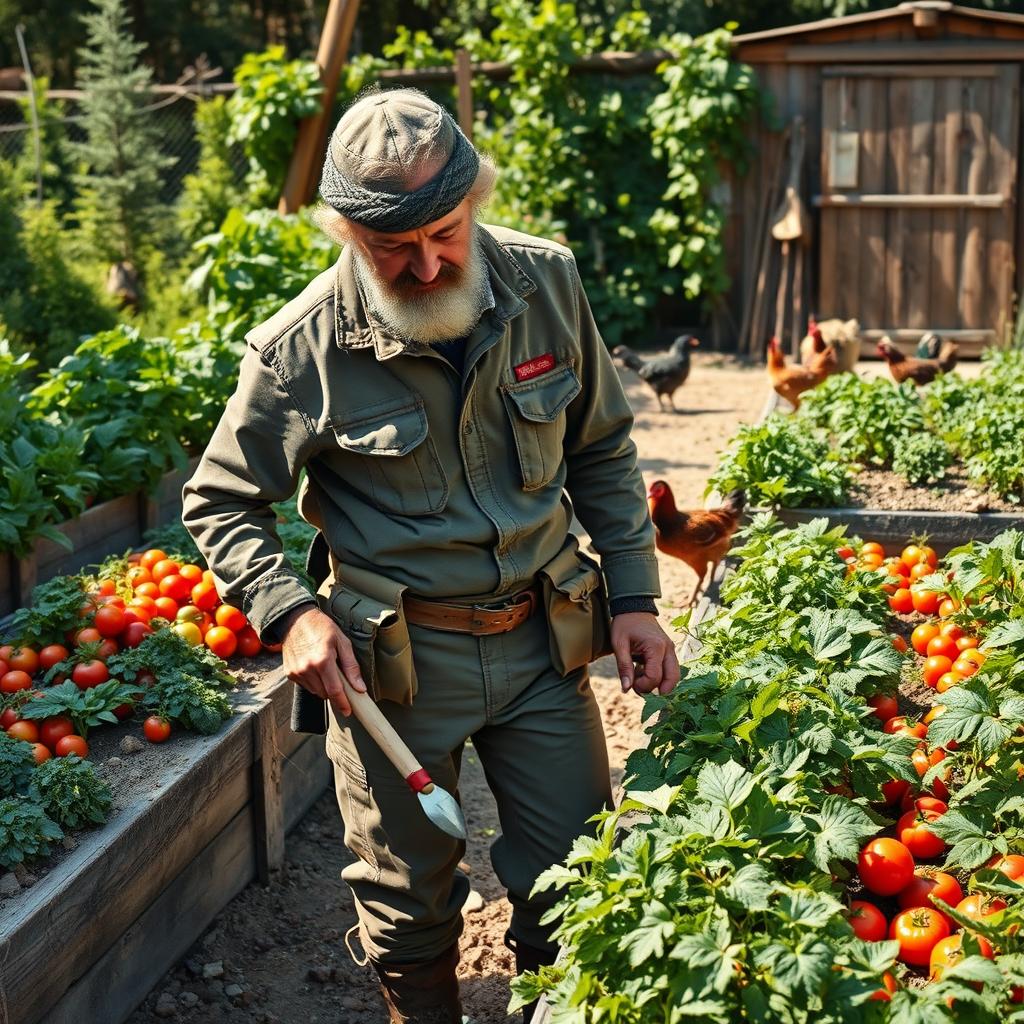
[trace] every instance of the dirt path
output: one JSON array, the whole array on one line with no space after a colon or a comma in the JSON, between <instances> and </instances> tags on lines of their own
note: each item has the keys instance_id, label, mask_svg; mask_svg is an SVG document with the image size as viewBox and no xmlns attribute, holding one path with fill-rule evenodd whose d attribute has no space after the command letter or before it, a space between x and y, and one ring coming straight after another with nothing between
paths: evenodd
<instances>
[{"instance_id":1,"label":"dirt path","mask_svg":"<svg viewBox=\"0 0 1024 1024\"><path fill-rule=\"evenodd\" d=\"M345 951L343 935L355 922L350 893L338 876L347 859L334 795L327 792L288 839L285 866L269 887L250 885L225 909L178 967L164 978L130 1020L134 1024L148 1024L154 1016L190 1022L223 1021L292 1024L387 1024L370 968L355 966ZM677 396L681 414L661 413L654 395L629 372L622 376L637 415L635 435L646 483L662 477L671 484L681 508L702 506L704 486L718 451L740 423L757 417L767 393L763 370L699 352L689 382ZM465 1009L477 1024L505 1024L512 956L501 943L509 915L504 893L490 868L488 850L498 827L496 809L471 747L465 759L461 790L470 834L465 863L484 906L467 914L460 971ZM614 782L619 782L626 756L643 741L639 698L622 696L610 657L594 665L594 688L602 709ZM679 562L661 558L663 622L668 623L691 594L696 581L692 572Z\"/></svg>"}]
</instances>

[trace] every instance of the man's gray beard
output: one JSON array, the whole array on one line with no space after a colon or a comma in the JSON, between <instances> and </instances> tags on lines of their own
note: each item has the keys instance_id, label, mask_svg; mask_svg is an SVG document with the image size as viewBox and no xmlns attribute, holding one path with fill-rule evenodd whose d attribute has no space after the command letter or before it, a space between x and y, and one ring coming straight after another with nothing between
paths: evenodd
<instances>
[{"instance_id":1,"label":"man's gray beard","mask_svg":"<svg viewBox=\"0 0 1024 1024\"><path fill-rule=\"evenodd\" d=\"M393 336L407 343L431 344L463 338L473 330L487 307L485 285L487 270L487 261L476 233L479 229L475 227L467 261L461 269L461 280L421 295L396 293L391 286L380 278L370 260L355 245L352 252L355 270L368 310Z\"/></svg>"}]
</instances>

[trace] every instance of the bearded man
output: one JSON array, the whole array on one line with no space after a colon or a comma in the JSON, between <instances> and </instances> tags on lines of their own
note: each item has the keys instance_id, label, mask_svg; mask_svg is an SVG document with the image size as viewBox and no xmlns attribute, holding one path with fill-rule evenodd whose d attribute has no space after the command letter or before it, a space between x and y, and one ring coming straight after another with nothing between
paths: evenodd
<instances>
[{"instance_id":1,"label":"bearded man","mask_svg":"<svg viewBox=\"0 0 1024 1024\"><path fill-rule=\"evenodd\" d=\"M298 686L300 728L326 730L347 845L356 858L342 873L354 892L362 946L377 972L393 1022L457 1024L463 1019L455 973L468 881L457 869L465 846L428 822L414 795L351 713L345 686L369 693L435 782L456 792L464 743L471 739L497 803L502 828L491 861L512 905L508 939L520 971L552 962L557 948L541 918L557 897L530 892L540 871L563 859L590 816L610 804L609 768L599 711L588 681L588 663L614 649L623 691L670 691L680 675L672 643L657 623L658 577L651 524L631 433L632 414L593 318L570 249L549 241L477 221L496 176L443 108L415 89L366 94L344 113L331 137L322 178L320 224L345 246L337 263L248 336L238 386L184 495L184 520L214 572L222 598L242 608L263 639L283 641L284 670ZM270 506L298 489L302 516L319 530L308 564L320 587L320 603L284 559ZM570 530L574 512L591 537L600 565L582 553Z\"/></svg>"}]
</instances>

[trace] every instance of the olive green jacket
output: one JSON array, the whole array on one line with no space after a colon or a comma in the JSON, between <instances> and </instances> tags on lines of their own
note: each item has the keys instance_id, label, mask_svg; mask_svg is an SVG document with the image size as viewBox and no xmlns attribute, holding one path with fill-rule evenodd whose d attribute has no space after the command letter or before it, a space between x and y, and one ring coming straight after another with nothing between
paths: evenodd
<instances>
[{"instance_id":1,"label":"olive green jacket","mask_svg":"<svg viewBox=\"0 0 1024 1024\"><path fill-rule=\"evenodd\" d=\"M600 556L610 599L660 595L652 529L631 435L632 413L591 313L572 253L561 245L489 225L480 232L495 302L468 339L462 378L446 359L428 346L408 346L387 334L363 309L349 251L271 318L248 333L238 385L184 494L183 520L215 574L222 598L241 607L261 634L280 615L314 598L283 557L270 504L293 495L306 468L299 506L303 517L320 529L338 560L384 574L423 598L450 598L507 594L528 585L564 545L574 510Z\"/></svg>"}]
</instances>

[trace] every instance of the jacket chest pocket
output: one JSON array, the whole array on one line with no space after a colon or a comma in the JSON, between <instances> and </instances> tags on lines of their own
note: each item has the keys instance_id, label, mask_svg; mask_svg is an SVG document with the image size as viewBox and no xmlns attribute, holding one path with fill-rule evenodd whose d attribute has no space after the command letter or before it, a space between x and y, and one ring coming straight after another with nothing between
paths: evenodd
<instances>
[{"instance_id":1,"label":"jacket chest pocket","mask_svg":"<svg viewBox=\"0 0 1024 1024\"><path fill-rule=\"evenodd\" d=\"M565 432L565 408L581 392L581 384L573 366L566 365L533 380L501 386L510 420L525 491L541 489L554 478L563 460L563 444Z\"/></svg>"},{"instance_id":2,"label":"jacket chest pocket","mask_svg":"<svg viewBox=\"0 0 1024 1024\"><path fill-rule=\"evenodd\" d=\"M340 470L350 486L365 493L371 502L380 509L402 515L425 515L439 512L447 506L448 482L433 441L429 436L428 421L422 401L382 411L378 406L357 414L341 425L332 425L336 440L342 451Z\"/></svg>"}]
</instances>

